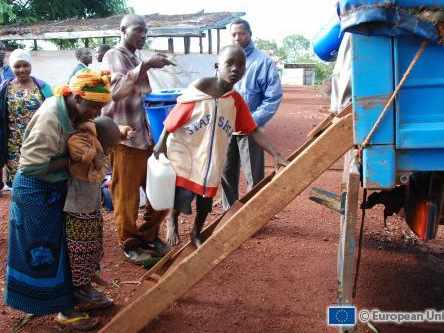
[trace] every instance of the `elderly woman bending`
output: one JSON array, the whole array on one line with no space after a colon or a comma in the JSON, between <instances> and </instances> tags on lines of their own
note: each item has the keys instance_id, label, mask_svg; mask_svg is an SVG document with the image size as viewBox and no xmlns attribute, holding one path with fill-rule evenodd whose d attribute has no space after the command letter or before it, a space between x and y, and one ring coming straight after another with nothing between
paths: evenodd
<instances>
[{"instance_id":1,"label":"elderly woman bending","mask_svg":"<svg viewBox=\"0 0 444 333\"><path fill-rule=\"evenodd\" d=\"M17 174L14 180L10 209L8 253L5 294L5 303L13 308L32 314L41 315L60 312L56 320L62 324L73 326L78 329L92 328L97 322L73 311L73 294L71 277L66 249L66 238L64 232L63 213L68 175L67 138L74 132L74 128L80 123L96 117L110 96L108 81L98 74L93 72L86 74L81 72L74 77L63 91L56 92L56 96L47 99L33 116L25 132Z\"/></svg>"}]
</instances>

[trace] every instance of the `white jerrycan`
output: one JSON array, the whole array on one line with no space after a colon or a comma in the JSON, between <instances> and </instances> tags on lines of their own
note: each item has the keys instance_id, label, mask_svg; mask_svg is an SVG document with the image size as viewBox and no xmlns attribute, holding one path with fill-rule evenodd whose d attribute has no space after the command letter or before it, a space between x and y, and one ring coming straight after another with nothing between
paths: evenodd
<instances>
[{"instance_id":1,"label":"white jerrycan","mask_svg":"<svg viewBox=\"0 0 444 333\"><path fill-rule=\"evenodd\" d=\"M170 209L174 207L176 175L171 163L162 152L157 160L153 154L149 157L147 165L147 174L146 193L149 201L153 209L160 210Z\"/></svg>"}]
</instances>

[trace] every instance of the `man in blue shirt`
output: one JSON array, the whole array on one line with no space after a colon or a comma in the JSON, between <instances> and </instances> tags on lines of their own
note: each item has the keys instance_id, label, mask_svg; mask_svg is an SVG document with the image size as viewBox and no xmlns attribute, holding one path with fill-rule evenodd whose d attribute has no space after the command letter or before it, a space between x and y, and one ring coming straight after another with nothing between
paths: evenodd
<instances>
[{"instance_id":1,"label":"man in blue shirt","mask_svg":"<svg viewBox=\"0 0 444 333\"><path fill-rule=\"evenodd\" d=\"M247 103L258 127L264 127L277 111L282 98L282 89L278 71L272 59L257 49L251 39L252 33L249 23L241 18L231 23L230 30L233 43L242 47L247 57L245 76L236 84L235 89L240 93ZM254 141L251 137L234 132L229 146L227 159L222 179L222 202L224 209L228 209L239 197L239 185L240 167L244 171L248 191L264 178L264 152Z\"/></svg>"},{"instance_id":2,"label":"man in blue shirt","mask_svg":"<svg viewBox=\"0 0 444 333\"><path fill-rule=\"evenodd\" d=\"M70 75L68 81L78 72L83 69L88 68L89 65L92 64L92 51L86 48L80 48L75 51L75 55L78 62L78 63Z\"/></svg>"},{"instance_id":3,"label":"man in blue shirt","mask_svg":"<svg viewBox=\"0 0 444 333\"><path fill-rule=\"evenodd\" d=\"M3 81L14 78L14 74L12 70L9 65L4 63L4 61L6 54L7 49L6 48L5 44L4 44L0 42L0 86Z\"/></svg>"}]
</instances>

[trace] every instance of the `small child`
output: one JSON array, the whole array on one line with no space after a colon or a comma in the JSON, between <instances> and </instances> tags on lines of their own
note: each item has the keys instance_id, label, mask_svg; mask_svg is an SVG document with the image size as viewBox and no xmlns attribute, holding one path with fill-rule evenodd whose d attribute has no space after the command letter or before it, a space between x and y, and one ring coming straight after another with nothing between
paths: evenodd
<instances>
[{"instance_id":1,"label":"small child","mask_svg":"<svg viewBox=\"0 0 444 333\"><path fill-rule=\"evenodd\" d=\"M111 149L119 144L121 139L125 139L129 134L131 130L128 126L118 127L110 117L99 117L92 121L84 122L77 127L75 133L69 138L67 143L70 160L69 170L72 177L68 183L68 190L64 208L65 216L65 227L75 300L85 309L93 309L104 308L112 305L112 300L92 287L91 281L99 278L97 274L100 268L100 262L103 256L103 221L100 209L101 205L101 184L104 177L106 162L106 155Z\"/></svg>"},{"instance_id":2,"label":"small child","mask_svg":"<svg viewBox=\"0 0 444 333\"><path fill-rule=\"evenodd\" d=\"M166 152L176 173L176 187L174 208L167 218L167 243L171 246L179 244L178 229L178 217L180 213L191 214L191 204L195 197L197 212L194 226L191 233L191 239L196 248L202 244L201 231L207 216L212 210L212 202L221 181L221 176L226 159L227 149L233 132L240 132L244 134L251 134L259 146L273 156L276 167L287 164L267 140L263 132L259 130L243 98L233 90L233 85L241 79L245 71L246 56L242 48L235 46L228 46L221 51L218 60L218 76L200 79L191 85L178 100L178 104L169 114L165 122L165 128L159 141L153 151L156 157L162 152Z\"/></svg>"},{"instance_id":3,"label":"small child","mask_svg":"<svg viewBox=\"0 0 444 333\"><path fill-rule=\"evenodd\" d=\"M92 64L92 53L90 49L86 48L80 48L75 51L75 56L78 62L76 66L73 70L69 77L68 82L69 82L74 75L78 72L85 69L85 68L89 68L87 67Z\"/></svg>"}]
</instances>

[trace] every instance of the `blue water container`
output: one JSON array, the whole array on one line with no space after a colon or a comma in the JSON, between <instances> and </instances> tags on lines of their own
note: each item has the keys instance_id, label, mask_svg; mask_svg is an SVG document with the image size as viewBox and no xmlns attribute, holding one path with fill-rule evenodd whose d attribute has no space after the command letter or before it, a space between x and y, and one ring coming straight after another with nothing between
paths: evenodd
<instances>
[{"instance_id":1,"label":"blue water container","mask_svg":"<svg viewBox=\"0 0 444 333\"><path fill-rule=\"evenodd\" d=\"M155 144L157 142L163 130L163 123L169 112L176 104L178 96L182 94L182 89L169 89L167 90L154 91L145 96L144 105L145 110L147 117L147 119L151 129L151 133Z\"/></svg>"},{"instance_id":2,"label":"blue water container","mask_svg":"<svg viewBox=\"0 0 444 333\"><path fill-rule=\"evenodd\" d=\"M336 16L334 20L333 20L320 31L316 37L313 42L313 48L315 53L321 60L326 61L335 61L343 36L341 30L339 18Z\"/></svg>"}]
</instances>

